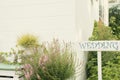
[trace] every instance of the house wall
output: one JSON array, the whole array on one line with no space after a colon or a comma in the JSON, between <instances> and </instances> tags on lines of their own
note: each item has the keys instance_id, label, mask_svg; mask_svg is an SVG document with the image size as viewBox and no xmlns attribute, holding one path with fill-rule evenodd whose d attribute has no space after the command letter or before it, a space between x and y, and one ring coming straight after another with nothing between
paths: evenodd
<instances>
[{"instance_id":1,"label":"house wall","mask_svg":"<svg viewBox=\"0 0 120 80\"><path fill-rule=\"evenodd\" d=\"M15 46L17 37L25 33L30 33L35 34L40 37L40 40L45 41L49 41L53 39L54 37L58 38L62 40L69 41L75 41L76 37L75 38L76 33L75 24L75 13L74 0L13 0L7 1L9 0L3 0L5 1L0 1L0 34L1 32L0 37L1 42L0 43L3 45L0 45L0 50L9 50L9 48Z\"/></svg>"},{"instance_id":2,"label":"house wall","mask_svg":"<svg viewBox=\"0 0 120 80\"><path fill-rule=\"evenodd\" d=\"M74 42L78 42L86 40L91 36L93 28L94 20L99 20L99 1L97 0L92 0L94 2L91 2L91 0L2 0L0 2L0 46L0 51L10 51L10 48L14 48L16 44L16 39L23 34L28 33L34 34L40 37L40 41L50 41L54 38L58 38L59 40L63 40L67 42L69 41ZM82 73L79 75L78 76L76 80L85 80L85 68L86 58L86 54L82 52L78 52L77 54L83 64L82 69ZM76 50L79 51L79 48Z\"/></svg>"}]
</instances>

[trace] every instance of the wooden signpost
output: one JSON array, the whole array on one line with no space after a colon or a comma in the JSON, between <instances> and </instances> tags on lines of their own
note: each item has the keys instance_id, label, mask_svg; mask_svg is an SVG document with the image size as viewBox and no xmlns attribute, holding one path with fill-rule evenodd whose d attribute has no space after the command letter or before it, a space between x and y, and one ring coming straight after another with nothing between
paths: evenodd
<instances>
[{"instance_id":1,"label":"wooden signpost","mask_svg":"<svg viewBox=\"0 0 120 80\"><path fill-rule=\"evenodd\" d=\"M80 51L97 51L97 56L98 70L98 80L102 80L102 61L101 57L102 51L120 51L120 41L84 41L79 43Z\"/></svg>"}]
</instances>

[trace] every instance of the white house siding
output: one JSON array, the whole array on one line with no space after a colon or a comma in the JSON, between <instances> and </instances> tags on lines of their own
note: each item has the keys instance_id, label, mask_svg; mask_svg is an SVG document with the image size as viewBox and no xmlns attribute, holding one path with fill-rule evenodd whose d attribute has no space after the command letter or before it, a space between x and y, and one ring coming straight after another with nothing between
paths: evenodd
<instances>
[{"instance_id":1,"label":"white house siding","mask_svg":"<svg viewBox=\"0 0 120 80\"><path fill-rule=\"evenodd\" d=\"M68 41L75 41L76 37L75 38L76 33L75 28L75 16L74 0L4 0L0 1L0 43L3 45L0 45L0 50L5 51L3 50L8 50L16 44L16 38L22 34L27 33L38 34L36 35L40 36L40 40L42 40L49 41L53 39L53 37L59 38L59 39Z\"/></svg>"},{"instance_id":2,"label":"white house siding","mask_svg":"<svg viewBox=\"0 0 120 80\"><path fill-rule=\"evenodd\" d=\"M1 0L0 3L0 51L10 51L10 47L11 48L15 47L16 43L16 38L25 33L30 33L39 36L41 41L50 41L54 38L59 38L59 40L69 41L73 42L86 40L90 37L92 33L94 20L99 20L99 0L93 0L93 3L91 3L91 0ZM85 70L86 54L82 52L78 52L78 57L80 58L84 65L82 66L83 72L78 76L77 80L85 80Z\"/></svg>"}]
</instances>

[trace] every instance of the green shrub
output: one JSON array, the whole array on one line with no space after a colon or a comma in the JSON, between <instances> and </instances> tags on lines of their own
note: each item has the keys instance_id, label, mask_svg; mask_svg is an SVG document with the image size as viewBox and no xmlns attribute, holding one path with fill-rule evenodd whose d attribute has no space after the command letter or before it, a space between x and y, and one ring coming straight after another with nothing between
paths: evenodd
<instances>
[{"instance_id":1,"label":"green shrub","mask_svg":"<svg viewBox=\"0 0 120 80\"><path fill-rule=\"evenodd\" d=\"M95 22L93 32L91 37L90 38L91 41L98 40L116 40L118 38L116 36L112 34L112 31L110 27L106 26L103 25L102 22L97 22L99 23Z\"/></svg>"},{"instance_id":2,"label":"green shrub","mask_svg":"<svg viewBox=\"0 0 120 80\"><path fill-rule=\"evenodd\" d=\"M48 58L50 59L46 64L45 66L40 66L38 69L38 73L40 76L42 80L65 80L71 78L69 77L73 77L75 70L73 69L75 69L73 61L72 56L68 55L68 53L63 53L62 55L58 54L57 55L53 54L50 54Z\"/></svg>"},{"instance_id":3,"label":"green shrub","mask_svg":"<svg viewBox=\"0 0 120 80\"><path fill-rule=\"evenodd\" d=\"M116 35L119 40L120 38L120 4L119 4L115 6L114 6L109 9L109 26L111 27L113 35Z\"/></svg>"},{"instance_id":4,"label":"green shrub","mask_svg":"<svg viewBox=\"0 0 120 80\"><path fill-rule=\"evenodd\" d=\"M103 66L103 80L119 80L120 78L120 64L118 63L114 63L114 59L113 61L110 61L106 62L106 66ZM120 61L120 59L118 60L117 58L116 60ZM119 57L120 57L120 56L119 55Z\"/></svg>"},{"instance_id":5,"label":"green shrub","mask_svg":"<svg viewBox=\"0 0 120 80\"><path fill-rule=\"evenodd\" d=\"M24 34L26 35L22 35L22 36L18 38L17 43L19 45L25 48L35 47L35 46L39 45L38 40L39 39L35 36L30 34Z\"/></svg>"},{"instance_id":6,"label":"green shrub","mask_svg":"<svg viewBox=\"0 0 120 80\"><path fill-rule=\"evenodd\" d=\"M117 75L120 75L120 67L119 69L120 63L119 64L120 60L120 52L113 52L105 51L107 52L102 52L102 69L103 73L102 71L103 77L102 75L103 79L104 80L119 80L120 78L120 76ZM90 40L116 40L117 38L116 36L112 34L112 31L110 27L105 26L100 22L96 24L95 22L95 26L93 32L92 37L90 37ZM97 53L95 52L89 52L88 56L87 69L87 80L96 80L98 79L97 72L98 74L97 67L98 67L97 64Z\"/></svg>"},{"instance_id":7,"label":"green shrub","mask_svg":"<svg viewBox=\"0 0 120 80\"><path fill-rule=\"evenodd\" d=\"M38 79L43 80L66 80L73 77L75 74L75 67L76 61L73 55L74 51L73 53L67 44L63 45L62 45L57 41L59 40L53 40L53 42L45 44L42 44L40 47L39 45L40 49L38 52L39 53L34 53L34 55L32 54L28 56L25 60L24 64L30 64L32 67L32 69L31 69L33 73L31 76L29 73L29 78L32 80L40 80ZM24 69L30 72L32 72L26 69Z\"/></svg>"}]
</instances>

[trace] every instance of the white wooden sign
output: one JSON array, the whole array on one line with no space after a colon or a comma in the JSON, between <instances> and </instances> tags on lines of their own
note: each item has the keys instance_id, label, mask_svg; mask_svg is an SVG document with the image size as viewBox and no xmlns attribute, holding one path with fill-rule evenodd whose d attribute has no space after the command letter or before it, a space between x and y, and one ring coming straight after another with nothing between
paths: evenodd
<instances>
[{"instance_id":1,"label":"white wooden sign","mask_svg":"<svg viewBox=\"0 0 120 80\"><path fill-rule=\"evenodd\" d=\"M80 42L79 45L81 51L119 51L120 49L120 41L83 41L85 42Z\"/></svg>"},{"instance_id":2,"label":"white wooden sign","mask_svg":"<svg viewBox=\"0 0 120 80\"><path fill-rule=\"evenodd\" d=\"M97 59L98 63L97 61L98 65L98 80L102 80L102 62L101 55L102 53L100 52L105 51L120 51L120 41L83 41L85 42L81 42L79 43L80 51L97 51Z\"/></svg>"}]
</instances>

